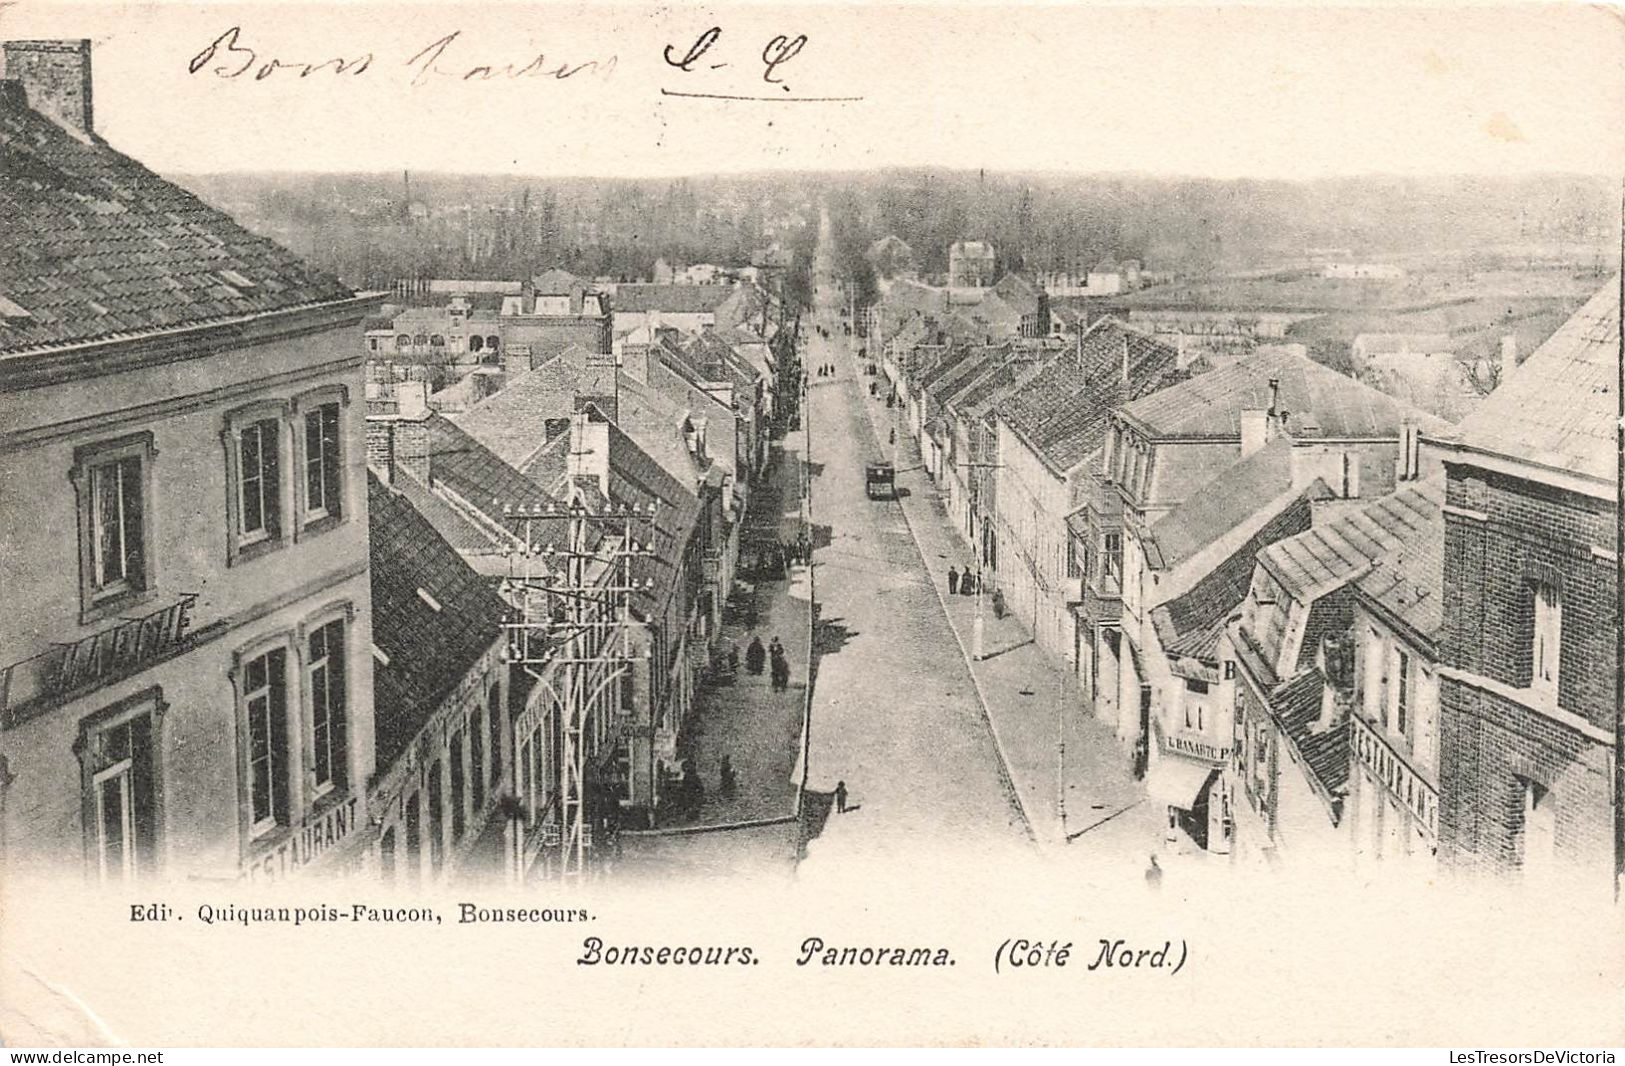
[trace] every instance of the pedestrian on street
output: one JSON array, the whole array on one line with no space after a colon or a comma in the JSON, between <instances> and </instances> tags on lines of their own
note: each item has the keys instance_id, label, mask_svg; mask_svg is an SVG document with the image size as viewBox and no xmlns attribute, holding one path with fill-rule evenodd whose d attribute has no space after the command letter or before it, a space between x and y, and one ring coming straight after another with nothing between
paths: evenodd
<instances>
[{"instance_id":1,"label":"pedestrian on street","mask_svg":"<svg viewBox=\"0 0 1625 1066\"><path fill-rule=\"evenodd\" d=\"M959 574L956 568L951 566L947 576L948 593L951 595L957 594L959 582Z\"/></svg>"},{"instance_id":2,"label":"pedestrian on street","mask_svg":"<svg viewBox=\"0 0 1625 1066\"><path fill-rule=\"evenodd\" d=\"M843 779L838 782L834 792L837 813L845 813L847 809L848 790Z\"/></svg>"},{"instance_id":3,"label":"pedestrian on street","mask_svg":"<svg viewBox=\"0 0 1625 1066\"><path fill-rule=\"evenodd\" d=\"M746 656L746 665L748 672L754 675L760 675L763 671L766 654L759 636L753 636L752 640L747 649Z\"/></svg>"},{"instance_id":4,"label":"pedestrian on street","mask_svg":"<svg viewBox=\"0 0 1625 1066\"><path fill-rule=\"evenodd\" d=\"M1155 890L1160 889L1163 873L1155 854L1151 854L1149 866L1145 872L1145 878L1148 888Z\"/></svg>"},{"instance_id":5,"label":"pedestrian on street","mask_svg":"<svg viewBox=\"0 0 1625 1066\"><path fill-rule=\"evenodd\" d=\"M889 444L894 446L896 443L895 427L889 429ZM891 406L889 399L888 400L888 407Z\"/></svg>"},{"instance_id":6,"label":"pedestrian on street","mask_svg":"<svg viewBox=\"0 0 1625 1066\"><path fill-rule=\"evenodd\" d=\"M976 593L976 587L977 577L967 568L961 579L960 586L960 591L963 596L974 596Z\"/></svg>"}]
</instances>

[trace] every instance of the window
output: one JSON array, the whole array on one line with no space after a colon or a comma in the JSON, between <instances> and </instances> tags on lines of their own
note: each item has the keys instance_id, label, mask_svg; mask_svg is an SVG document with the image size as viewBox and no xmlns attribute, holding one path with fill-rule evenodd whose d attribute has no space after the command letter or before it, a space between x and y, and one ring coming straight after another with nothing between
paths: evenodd
<instances>
[{"instance_id":1,"label":"window","mask_svg":"<svg viewBox=\"0 0 1625 1066\"><path fill-rule=\"evenodd\" d=\"M1209 690L1209 685L1205 680L1191 679L1187 678L1184 683L1187 691L1196 694L1207 694Z\"/></svg>"},{"instance_id":2,"label":"window","mask_svg":"<svg viewBox=\"0 0 1625 1066\"><path fill-rule=\"evenodd\" d=\"M443 836L444 814L443 777L442 763L437 759L430 767L427 792L429 860L432 870L438 871L442 865L444 841Z\"/></svg>"},{"instance_id":3,"label":"window","mask_svg":"<svg viewBox=\"0 0 1625 1066\"><path fill-rule=\"evenodd\" d=\"M373 337L368 339L369 350L373 351L377 351L379 347L379 341L377 337Z\"/></svg>"},{"instance_id":4,"label":"window","mask_svg":"<svg viewBox=\"0 0 1625 1066\"><path fill-rule=\"evenodd\" d=\"M414 792L405 805L405 815L406 849L405 868L408 882L417 882L421 869L422 833L421 813L422 805L421 792Z\"/></svg>"},{"instance_id":5,"label":"window","mask_svg":"<svg viewBox=\"0 0 1625 1066\"><path fill-rule=\"evenodd\" d=\"M397 828L392 825L384 831L380 839L379 848L379 871L386 884L393 884L396 879Z\"/></svg>"},{"instance_id":6,"label":"window","mask_svg":"<svg viewBox=\"0 0 1625 1066\"><path fill-rule=\"evenodd\" d=\"M431 347L445 347L445 341L443 336L439 334L435 334L430 337L429 343Z\"/></svg>"},{"instance_id":7,"label":"window","mask_svg":"<svg viewBox=\"0 0 1625 1066\"><path fill-rule=\"evenodd\" d=\"M325 519L339 519L343 513L342 490L342 462L340 428L340 404L336 401L322 404L305 412L304 419L305 508L303 521L308 524Z\"/></svg>"},{"instance_id":8,"label":"window","mask_svg":"<svg viewBox=\"0 0 1625 1066\"><path fill-rule=\"evenodd\" d=\"M251 833L256 836L289 822L287 701L285 676L287 656L286 649L278 647L247 661L242 668L242 697L247 716L248 760L248 783Z\"/></svg>"},{"instance_id":9,"label":"window","mask_svg":"<svg viewBox=\"0 0 1625 1066\"><path fill-rule=\"evenodd\" d=\"M485 346L487 350L496 351L499 346L499 340L498 335L487 335L485 339Z\"/></svg>"},{"instance_id":10,"label":"window","mask_svg":"<svg viewBox=\"0 0 1625 1066\"><path fill-rule=\"evenodd\" d=\"M1081 577L1083 572L1080 560L1080 551L1076 538L1069 535L1066 542L1066 573L1068 578L1076 578Z\"/></svg>"},{"instance_id":11,"label":"window","mask_svg":"<svg viewBox=\"0 0 1625 1066\"><path fill-rule=\"evenodd\" d=\"M472 716L468 728L471 804L473 811L477 813L483 809L485 801L486 772L483 723L484 715L477 709Z\"/></svg>"},{"instance_id":12,"label":"window","mask_svg":"<svg viewBox=\"0 0 1625 1066\"><path fill-rule=\"evenodd\" d=\"M347 779L347 699L345 645L345 623L340 619L318 627L309 637L307 674L311 705L312 783L318 797L331 789L344 787Z\"/></svg>"},{"instance_id":13,"label":"window","mask_svg":"<svg viewBox=\"0 0 1625 1066\"><path fill-rule=\"evenodd\" d=\"M487 719L489 730L489 781L493 792L499 788L502 775L503 726L502 705L502 690L500 685L493 685L488 696L487 707Z\"/></svg>"},{"instance_id":14,"label":"window","mask_svg":"<svg viewBox=\"0 0 1625 1066\"><path fill-rule=\"evenodd\" d=\"M1397 733L1405 736L1409 731L1412 694L1411 690L1412 684L1409 655L1403 650L1395 648L1395 706L1394 727Z\"/></svg>"},{"instance_id":15,"label":"window","mask_svg":"<svg viewBox=\"0 0 1625 1066\"><path fill-rule=\"evenodd\" d=\"M468 342L469 351L473 353L478 353L483 349L484 345L483 338L479 335L471 335Z\"/></svg>"},{"instance_id":16,"label":"window","mask_svg":"<svg viewBox=\"0 0 1625 1066\"><path fill-rule=\"evenodd\" d=\"M409 335L401 334L396 336L395 341L397 349L403 349L409 347L412 343L412 339Z\"/></svg>"},{"instance_id":17,"label":"window","mask_svg":"<svg viewBox=\"0 0 1625 1066\"><path fill-rule=\"evenodd\" d=\"M283 401L264 401L227 413L222 438L226 449L228 482L227 506L228 564L235 564L276 549L282 544L284 528L284 449L291 434L284 433L290 405Z\"/></svg>"},{"instance_id":18,"label":"window","mask_svg":"<svg viewBox=\"0 0 1625 1066\"><path fill-rule=\"evenodd\" d=\"M82 723L78 749L86 788L84 804L87 857L101 882L127 881L154 871L158 860L159 794L157 731L165 708L158 689L152 688L113 705Z\"/></svg>"},{"instance_id":19,"label":"window","mask_svg":"<svg viewBox=\"0 0 1625 1066\"><path fill-rule=\"evenodd\" d=\"M1561 600L1557 589L1552 583L1538 582L1533 587L1534 609L1534 623L1532 657L1532 686L1555 696L1558 689L1561 643Z\"/></svg>"},{"instance_id":20,"label":"window","mask_svg":"<svg viewBox=\"0 0 1625 1066\"><path fill-rule=\"evenodd\" d=\"M426 334L418 333L413 338L413 343L417 346L423 346L428 344L428 338Z\"/></svg>"},{"instance_id":21,"label":"window","mask_svg":"<svg viewBox=\"0 0 1625 1066\"><path fill-rule=\"evenodd\" d=\"M1375 628L1368 628L1363 650L1364 655L1363 706L1368 717L1375 718L1381 716L1381 703L1383 692L1383 668L1382 657L1383 649L1380 634Z\"/></svg>"},{"instance_id":22,"label":"window","mask_svg":"<svg viewBox=\"0 0 1625 1066\"><path fill-rule=\"evenodd\" d=\"M1523 797L1522 863L1526 876L1544 876L1550 872L1554 864L1556 848L1556 803L1548 788L1533 780L1518 778Z\"/></svg>"},{"instance_id":23,"label":"window","mask_svg":"<svg viewBox=\"0 0 1625 1066\"><path fill-rule=\"evenodd\" d=\"M238 532L243 543L251 543L280 536L280 471L277 422L270 418L251 423L240 431L239 458L239 513Z\"/></svg>"},{"instance_id":24,"label":"window","mask_svg":"<svg viewBox=\"0 0 1625 1066\"><path fill-rule=\"evenodd\" d=\"M465 829L465 806L464 802L466 774L464 762L464 739L462 731L452 737L449 750L450 778L451 827L452 840L456 842L462 839Z\"/></svg>"},{"instance_id":25,"label":"window","mask_svg":"<svg viewBox=\"0 0 1625 1066\"><path fill-rule=\"evenodd\" d=\"M148 546L151 542L150 467L154 455L151 434L144 433L77 449L72 476L79 502L81 597L82 621L87 621L120 611L152 587Z\"/></svg>"}]
</instances>

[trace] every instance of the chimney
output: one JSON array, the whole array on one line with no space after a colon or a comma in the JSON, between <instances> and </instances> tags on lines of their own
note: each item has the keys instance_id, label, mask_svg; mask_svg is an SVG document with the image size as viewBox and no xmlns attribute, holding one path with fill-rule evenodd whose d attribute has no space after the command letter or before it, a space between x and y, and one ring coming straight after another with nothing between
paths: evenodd
<instances>
[{"instance_id":1,"label":"chimney","mask_svg":"<svg viewBox=\"0 0 1625 1066\"><path fill-rule=\"evenodd\" d=\"M1268 382L1270 394L1270 402L1268 410L1269 417L1273 418L1278 415L1279 399L1279 378L1270 378Z\"/></svg>"},{"instance_id":2,"label":"chimney","mask_svg":"<svg viewBox=\"0 0 1625 1066\"><path fill-rule=\"evenodd\" d=\"M428 397L428 382L420 380L409 380L399 384L396 391L399 416L404 419L422 419L427 417L429 412Z\"/></svg>"},{"instance_id":3,"label":"chimney","mask_svg":"<svg viewBox=\"0 0 1625 1066\"><path fill-rule=\"evenodd\" d=\"M1419 428L1415 420L1407 419L1401 425L1399 463L1397 475L1399 481L1411 481L1418 479L1420 470L1419 446L1420 438Z\"/></svg>"},{"instance_id":4,"label":"chimney","mask_svg":"<svg viewBox=\"0 0 1625 1066\"><path fill-rule=\"evenodd\" d=\"M1516 335L1506 334L1501 338L1500 351L1500 357L1501 381L1504 382L1509 379L1518 366Z\"/></svg>"},{"instance_id":5,"label":"chimney","mask_svg":"<svg viewBox=\"0 0 1625 1066\"><path fill-rule=\"evenodd\" d=\"M81 138L94 133L91 55L91 41L87 39L73 40L21 40L4 42L4 77L22 83L30 107Z\"/></svg>"},{"instance_id":6,"label":"chimney","mask_svg":"<svg viewBox=\"0 0 1625 1066\"><path fill-rule=\"evenodd\" d=\"M1240 412L1241 458L1245 459L1262 449L1268 440L1270 415L1264 411L1251 409Z\"/></svg>"},{"instance_id":7,"label":"chimney","mask_svg":"<svg viewBox=\"0 0 1625 1066\"><path fill-rule=\"evenodd\" d=\"M573 416L571 426L571 445L567 466L567 472L572 482L580 478L593 478L603 494L608 495L610 426L606 420L595 420L590 412L580 412Z\"/></svg>"}]
</instances>

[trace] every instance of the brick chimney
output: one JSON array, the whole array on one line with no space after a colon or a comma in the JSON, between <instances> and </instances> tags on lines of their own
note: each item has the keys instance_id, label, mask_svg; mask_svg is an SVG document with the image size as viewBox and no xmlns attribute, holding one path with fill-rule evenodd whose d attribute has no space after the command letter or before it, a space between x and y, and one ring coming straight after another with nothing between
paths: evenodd
<instances>
[{"instance_id":1,"label":"brick chimney","mask_svg":"<svg viewBox=\"0 0 1625 1066\"><path fill-rule=\"evenodd\" d=\"M80 137L94 133L91 55L91 41L87 39L73 40L21 40L4 42L4 77L21 82L31 107Z\"/></svg>"},{"instance_id":2,"label":"brick chimney","mask_svg":"<svg viewBox=\"0 0 1625 1066\"><path fill-rule=\"evenodd\" d=\"M567 466L568 475L572 481L586 476L595 479L600 490L607 495L609 486L609 463L610 425L606 420L592 418L592 412L580 412L573 416L571 428L571 443Z\"/></svg>"},{"instance_id":3,"label":"brick chimney","mask_svg":"<svg viewBox=\"0 0 1625 1066\"><path fill-rule=\"evenodd\" d=\"M1270 420L1270 412L1254 409L1240 411L1241 458L1245 459L1263 448L1270 438L1269 426Z\"/></svg>"}]
</instances>

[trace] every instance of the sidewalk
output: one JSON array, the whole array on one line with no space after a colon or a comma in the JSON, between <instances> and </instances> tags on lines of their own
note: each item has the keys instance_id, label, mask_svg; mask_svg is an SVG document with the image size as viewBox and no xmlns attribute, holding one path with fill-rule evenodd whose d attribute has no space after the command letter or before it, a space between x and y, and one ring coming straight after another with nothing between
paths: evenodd
<instances>
[{"instance_id":1,"label":"sidewalk","mask_svg":"<svg viewBox=\"0 0 1625 1066\"><path fill-rule=\"evenodd\" d=\"M990 601L983 597L983 658L969 664L1009 776L1035 836L1043 843L1120 856L1126 861L1144 864L1144 855L1162 846L1164 810L1146 798L1143 783L1133 780L1129 755L1118 742L1111 726L1097 719L1071 674L1034 645L1030 633L1012 618L994 619ZM899 438L896 447L897 485L907 491L900 502L949 620L969 661L978 597L947 594L947 570L974 563L974 550L954 532L939 492L925 473L917 444L908 434L902 412L862 395L878 439L893 425ZM1064 740L1065 817L1063 830L1061 789L1063 736Z\"/></svg>"},{"instance_id":2,"label":"sidewalk","mask_svg":"<svg viewBox=\"0 0 1625 1066\"><path fill-rule=\"evenodd\" d=\"M741 664L731 685L704 677L696 694L695 712L679 745L680 756L694 759L706 791L696 819L686 821L662 820L661 828L710 826L794 815L808 671L812 608L810 576L805 566L791 566L789 578L754 574L756 555L749 533L788 543L799 535L803 434L793 433L773 445L776 457L770 472L751 499L740 550L739 579L754 584L755 624L726 612L717 647L736 646ZM744 667L747 649L752 637L760 637L765 649L775 635L783 645L791 666L788 690L772 692L768 668L753 676ZM738 783L734 796L725 798L719 789L722 756L729 756Z\"/></svg>"}]
</instances>

